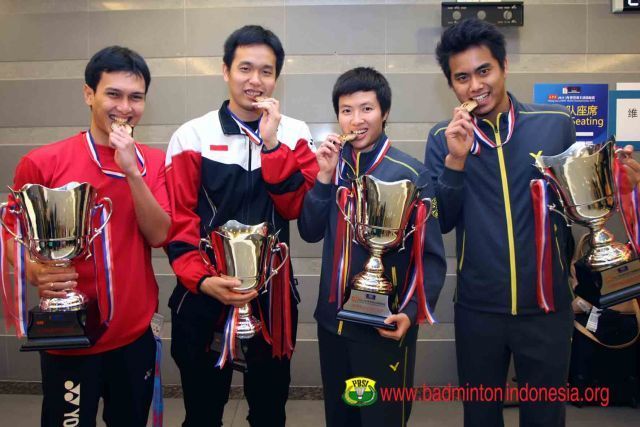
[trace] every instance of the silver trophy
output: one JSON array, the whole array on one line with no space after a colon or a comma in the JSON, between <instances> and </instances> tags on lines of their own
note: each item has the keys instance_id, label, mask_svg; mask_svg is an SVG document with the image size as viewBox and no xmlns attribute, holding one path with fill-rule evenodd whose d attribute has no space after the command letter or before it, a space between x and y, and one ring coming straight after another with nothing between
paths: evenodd
<instances>
[{"instance_id":1,"label":"silver trophy","mask_svg":"<svg viewBox=\"0 0 640 427\"><path fill-rule=\"evenodd\" d=\"M337 316L341 320L346 320L392 330L396 329L396 324L385 324L384 319L393 313L389 298L394 293L394 285L385 277L382 259L383 254L404 245L406 238L415 231L415 225L408 233L406 230L414 205L418 198L419 188L409 180L386 182L369 175L364 175L356 180L355 193L355 221L354 228L356 241L369 251L370 256L364 266L364 270L352 279L350 294ZM426 198L422 200L428 204L427 220L431 213L431 200ZM348 216L343 212L348 221Z\"/></svg>"},{"instance_id":2,"label":"silver trophy","mask_svg":"<svg viewBox=\"0 0 640 427\"><path fill-rule=\"evenodd\" d=\"M603 308L619 302L620 295L611 294L607 299L599 298L601 294L609 293L607 289L613 280L638 283L640 268L628 245L616 242L612 233L605 228L605 223L614 213L618 203L613 169L615 153L613 138L601 144L577 142L564 152L554 156L538 156L535 161L535 165L556 192L562 207L561 211L551 204L550 209L563 215L569 226L575 223L590 228L589 238L583 240L588 246L585 255L576 266L577 270L582 267L589 271L578 271L580 284L575 293L581 294L581 285L585 291L586 299ZM586 289L597 287L597 297Z\"/></svg>"},{"instance_id":3,"label":"silver trophy","mask_svg":"<svg viewBox=\"0 0 640 427\"><path fill-rule=\"evenodd\" d=\"M36 184L26 184L19 190L10 189L18 207L9 211L20 219L24 239L18 236L0 219L2 226L12 235L16 242L24 246L29 252L32 261L57 266L69 266L74 260L91 256L90 248L93 241L102 231L111 217L112 205L110 198L97 199L97 191L88 183L73 182L58 188L49 188ZM20 349L24 351L61 348L78 348L90 346L97 337L98 332L99 314L97 308L89 307L97 304L75 289L66 290L65 298L41 298L39 306L30 310L26 344ZM106 209L107 215L103 224L95 230L92 224L94 215L102 209ZM8 203L2 203L0 209L7 209Z\"/></svg>"},{"instance_id":4,"label":"silver trophy","mask_svg":"<svg viewBox=\"0 0 640 427\"><path fill-rule=\"evenodd\" d=\"M224 260L215 260L219 264L224 261L227 275L239 279L242 284L234 290L246 293L255 290L260 291L278 272L281 267L288 261L289 253L286 247L286 253L282 255L282 263L271 270L272 256L280 250L276 248L278 232L273 232L271 224L265 222L255 225L245 225L235 220L231 220L216 229L214 233L219 236L223 246ZM250 303L239 308L239 316L236 336L242 340L253 338L262 328L260 321L253 316ZM205 264L209 265L208 257L205 252L205 248L212 248L212 239L201 239L200 246L200 253Z\"/></svg>"}]
</instances>

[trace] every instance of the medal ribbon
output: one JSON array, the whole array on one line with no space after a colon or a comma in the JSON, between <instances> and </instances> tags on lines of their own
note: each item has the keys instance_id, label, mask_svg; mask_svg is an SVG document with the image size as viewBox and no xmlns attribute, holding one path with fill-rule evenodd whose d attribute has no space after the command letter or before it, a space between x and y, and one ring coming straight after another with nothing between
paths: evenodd
<instances>
[{"instance_id":1,"label":"medal ribbon","mask_svg":"<svg viewBox=\"0 0 640 427\"><path fill-rule=\"evenodd\" d=\"M423 323L426 319L430 325L437 323L427 301L424 286L424 277L423 262L422 258L424 250L424 244L426 236L426 230L427 210L423 201L419 200L414 206L416 207L415 228L411 257L412 261L412 270L409 288L405 293L401 304L398 311L401 312L412 298L417 290L417 301L418 305L417 318L417 324Z\"/></svg>"},{"instance_id":2,"label":"medal ribbon","mask_svg":"<svg viewBox=\"0 0 640 427\"><path fill-rule=\"evenodd\" d=\"M101 244L96 247L100 250L96 251L95 240L92 244L92 251L94 255L94 273L96 280L96 295L102 295L104 298L99 298L99 302L105 299L107 303L107 313L106 317L101 314L101 322L107 327L113 317L115 303L114 294L113 259L112 241L111 237L112 231L110 222L103 229L100 238ZM107 216L106 210L102 209L100 217L100 227L104 226ZM102 259L103 272L98 272L98 259ZM98 285L102 278L104 278L104 286ZM104 288L104 294L100 291ZM99 303L99 308L103 305Z\"/></svg>"},{"instance_id":3,"label":"medal ribbon","mask_svg":"<svg viewBox=\"0 0 640 427\"><path fill-rule=\"evenodd\" d=\"M124 173L103 167L99 159L98 153L92 136L91 135L90 131L86 131L86 137L87 147L92 160L99 168L105 175L115 178L121 179L127 177ZM135 151L142 177L146 175L146 162L143 154L138 145L134 143Z\"/></svg>"},{"instance_id":4,"label":"medal ribbon","mask_svg":"<svg viewBox=\"0 0 640 427\"><path fill-rule=\"evenodd\" d=\"M8 329L13 324L16 332L16 336L20 338L26 336L27 326L26 289L26 252L24 246L14 240L14 248L7 248L5 241L12 237L3 227L0 237L0 278L3 293L2 297L4 306L6 311L5 316L5 323ZM0 211L0 215L6 223L6 218L7 214L13 214L15 217L15 225L13 231L20 239L22 236L22 228L19 216L5 206ZM10 295L7 290L9 279L9 268L6 255L8 250L14 250L14 274L13 287Z\"/></svg>"},{"instance_id":5,"label":"medal ribbon","mask_svg":"<svg viewBox=\"0 0 640 427\"><path fill-rule=\"evenodd\" d=\"M552 256L552 240L548 202L548 183L543 179L533 179L530 184L530 189L534 214L536 253L536 260L537 278L536 282L538 306L547 313L551 311L555 311L553 289L553 279L552 275L553 271Z\"/></svg>"},{"instance_id":6,"label":"medal ribbon","mask_svg":"<svg viewBox=\"0 0 640 427\"><path fill-rule=\"evenodd\" d=\"M260 146L264 143L259 133L259 125L257 131L255 132L242 120L239 118L227 107L227 110L240 129L255 145Z\"/></svg>"},{"instance_id":7,"label":"medal ribbon","mask_svg":"<svg viewBox=\"0 0 640 427\"><path fill-rule=\"evenodd\" d=\"M281 359L285 357L290 359L293 353L294 347L292 336L291 301L291 297L290 262L287 260L282 267L282 270L277 273L270 284L270 316L272 320L271 325L272 357ZM280 242L276 247L280 250L272 257L271 264L273 270L274 262L278 265L282 264L284 260L284 254L288 251L286 243ZM263 330L267 327L263 326Z\"/></svg>"},{"instance_id":8,"label":"medal ribbon","mask_svg":"<svg viewBox=\"0 0 640 427\"><path fill-rule=\"evenodd\" d=\"M472 119L472 124L474 128L475 139L470 150L471 154L479 155L481 151L481 147L477 140L481 141L490 148L496 148L497 144L482 131L478 125L478 119L474 116ZM508 114L508 132L506 137L501 144L502 146L507 144L512 137L515 126L515 112L513 104L510 99L510 106Z\"/></svg>"},{"instance_id":9,"label":"medal ribbon","mask_svg":"<svg viewBox=\"0 0 640 427\"><path fill-rule=\"evenodd\" d=\"M223 369L227 361L233 362L236 357L235 351L236 343L236 334L238 323L239 313L237 308L231 305L224 328L223 347L217 362L215 366L221 369Z\"/></svg>"},{"instance_id":10,"label":"medal ribbon","mask_svg":"<svg viewBox=\"0 0 640 427\"><path fill-rule=\"evenodd\" d=\"M371 159L369 163L364 169L363 175L371 174L383 160L391 146L391 143L388 137L384 136L384 140L380 146L375 148L378 150L376 155ZM348 184L346 180L342 178L341 174L344 174L344 170L346 166L352 167L348 162L347 163L341 155L338 161L334 182L336 185L347 186ZM361 177L359 163L359 152L357 156L352 150L351 152L351 156L354 162L355 166L354 172L356 177Z\"/></svg>"},{"instance_id":11,"label":"medal ribbon","mask_svg":"<svg viewBox=\"0 0 640 427\"><path fill-rule=\"evenodd\" d=\"M330 303L335 302L338 310L342 307L344 295L349 275L351 254L351 243L353 236L353 232L352 227L348 219L353 217L353 189L345 187L338 187L338 202L339 208L336 227L336 234L334 244L334 252L332 280L329 298Z\"/></svg>"}]
</instances>

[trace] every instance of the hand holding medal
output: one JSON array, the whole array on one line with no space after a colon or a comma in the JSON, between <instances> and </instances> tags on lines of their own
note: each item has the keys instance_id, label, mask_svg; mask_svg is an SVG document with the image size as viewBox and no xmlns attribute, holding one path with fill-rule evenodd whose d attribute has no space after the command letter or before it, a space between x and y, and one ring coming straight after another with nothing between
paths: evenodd
<instances>
[{"instance_id":1,"label":"hand holding medal","mask_svg":"<svg viewBox=\"0 0 640 427\"><path fill-rule=\"evenodd\" d=\"M278 142L277 135L277 130L280 122L281 116L279 109L279 103L278 99L259 96L254 98L256 101L253 106L263 111L259 126L259 134L263 141L267 149L274 149Z\"/></svg>"},{"instance_id":2,"label":"hand holding medal","mask_svg":"<svg viewBox=\"0 0 640 427\"><path fill-rule=\"evenodd\" d=\"M137 166L138 158L136 154L136 149L134 140L132 136L133 132L133 128L126 119L116 118L111 125L112 132L109 135L109 146L116 150L114 158L116 163L127 177L139 176L141 173Z\"/></svg>"},{"instance_id":3,"label":"hand holding medal","mask_svg":"<svg viewBox=\"0 0 640 427\"><path fill-rule=\"evenodd\" d=\"M458 170L463 170L465 161L473 143L474 139L474 130L470 113L479 105L475 100L470 99L454 109L453 117L445 131L445 135L449 152L445 160L445 165L451 169Z\"/></svg>"}]
</instances>

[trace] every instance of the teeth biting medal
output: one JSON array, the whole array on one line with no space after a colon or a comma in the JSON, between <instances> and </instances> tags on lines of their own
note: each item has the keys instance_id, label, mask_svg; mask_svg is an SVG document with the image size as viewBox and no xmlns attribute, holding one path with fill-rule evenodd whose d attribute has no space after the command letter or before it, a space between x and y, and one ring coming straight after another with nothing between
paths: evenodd
<instances>
[{"instance_id":1,"label":"teeth biting medal","mask_svg":"<svg viewBox=\"0 0 640 427\"><path fill-rule=\"evenodd\" d=\"M365 132L364 130L356 130L358 131L354 131L347 133L342 134L338 136L338 137L343 145L344 144L355 140L357 137Z\"/></svg>"}]
</instances>

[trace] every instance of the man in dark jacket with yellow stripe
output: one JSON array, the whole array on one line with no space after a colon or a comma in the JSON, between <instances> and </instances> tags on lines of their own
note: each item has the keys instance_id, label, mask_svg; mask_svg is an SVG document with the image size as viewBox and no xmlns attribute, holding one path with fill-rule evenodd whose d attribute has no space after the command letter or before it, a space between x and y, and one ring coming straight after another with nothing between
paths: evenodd
<instances>
[{"instance_id":1,"label":"man in dark jacket with yellow stripe","mask_svg":"<svg viewBox=\"0 0 640 427\"><path fill-rule=\"evenodd\" d=\"M392 297L404 301L396 313L386 317L385 324L395 323L398 328L393 331L336 319L343 300L333 279L340 263L336 261L336 242L341 242L339 222L343 215L335 202L338 187L350 188L353 181L365 175L387 182L407 180L420 188L421 197L433 197L432 185L425 167L417 160L394 147L384 130L391 105L391 90L385 76L370 68L359 67L343 73L335 83L332 96L334 109L343 133L358 135L344 147L338 135L330 134L317 150L319 169L314 187L305 196L298 224L301 237L310 242L317 242L324 238L319 295L314 315L318 323L318 337L326 426L379 427L406 426L411 410L411 402L378 400L375 404L363 405L346 399L349 384L359 376L377 383L377 388L412 388L418 327L423 312L429 310L419 296L422 290L409 293L412 265L421 262L423 294L429 307L434 308L443 284L446 270L442 238L435 214L427 219L422 251L413 249L417 231L407 238L404 251L396 247L382 256L385 272L394 286ZM366 247L349 243L348 255L342 256L348 284L362 269L370 255ZM416 224L416 212L407 229Z\"/></svg>"},{"instance_id":2,"label":"man in dark jacket with yellow stripe","mask_svg":"<svg viewBox=\"0 0 640 427\"><path fill-rule=\"evenodd\" d=\"M504 388L511 354L514 360L519 387L540 388L565 387L568 372L573 314L570 307L571 295L568 279L569 262L573 246L571 233L559 215L551 215L552 253L552 292L547 296L551 305L540 304L536 284L536 250L533 209L530 193L530 180L541 177L532 165L537 155L556 155L566 150L575 140L575 128L571 117L562 107L522 104L505 89L507 62L504 37L493 25L478 20L467 20L445 30L436 52L442 69L459 102L477 104L472 113L462 106L455 109L451 120L437 124L429 134L425 162L435 184L442 232L456 231L458 280L455 303L455 330L459 383L463 386ZM564 402L520 402L520 426L563 426L565 418ZM502 401L496 398L493 402L464 402L465 426L503 426Z\"/></svg>"}]
</instances>

